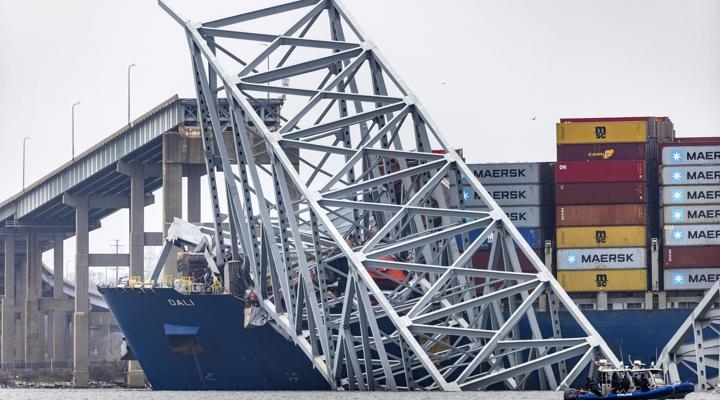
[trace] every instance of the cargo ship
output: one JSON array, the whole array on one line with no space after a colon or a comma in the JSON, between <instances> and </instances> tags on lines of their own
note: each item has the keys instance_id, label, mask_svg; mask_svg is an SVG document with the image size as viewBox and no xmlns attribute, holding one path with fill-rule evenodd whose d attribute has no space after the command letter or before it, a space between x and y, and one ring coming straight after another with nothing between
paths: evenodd
<instances>
[{"instance_id":1,"label":"cargo ship","mask_svg":"<svg viewBox=\"0 0 720 400\"><path fill-rule=\"evenodd\" d=\"M156 390L316 390L329 389L329 385L304 354L295 344L273 329L272 324L245 327L245 303L240 298L227 294L214 294L203 291L185 291L179 287L147 287L129 282L125 287L98 287L123 332L127 352L124 358L138 360L151 387Z\"/></svg>"},{"instance_id":2,"label":"cargo ship","mask_svg":"<svg viewBox=\"0 0 720 400\"><path fill-rule=\"evenodd\" d=\"M563 119L557 125L557 162L530 163L469 164L473 172L513 222L618 357L627 361L637 359L653 362L668 341L707 290L720 276L720 193L716 190L720 179L720 138L675 138L671 120L664 117L635 117L631 118ZM130 349L145 371L149 384L155 389L190 390L323 389L329 387L303 353L269 324L256 327L246 318L244 301L229 294L209 294L203 291L178 291L177 287L137 287L99 287L124 334ZM487 264L491 247L488 241L474 254L473 263L477 268ZM550 328L550 317L542 300L536 306L540 326ZM580 328L560 319L563 336L581 336ZM519 252L522 270L533 272L532 264ZM482 207L468 195L465 208Z\"/></svg>"}]
</instances>

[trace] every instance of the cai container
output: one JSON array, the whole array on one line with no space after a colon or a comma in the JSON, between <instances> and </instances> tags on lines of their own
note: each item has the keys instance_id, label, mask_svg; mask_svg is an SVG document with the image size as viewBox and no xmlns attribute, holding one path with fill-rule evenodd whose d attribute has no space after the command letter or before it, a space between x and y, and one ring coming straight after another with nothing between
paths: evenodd
<instances>
[{"instance_id":1,"label":"cai container","mask_svg":"<svg viewBox=\"0 0 720 400\"><path fill-rule=\"evenodd\" d=\"M644 143L595 143L593 144L569 144L557 146L557 160L561 162L564 161L602 161L625 160L646 160L646 149L648 145Z\"/></svg>"},{"instance_id":2,"label":"cai container","mask_svg":"<svg viewBox=\"0 0 720 400\"><path fill-rule=\"evenodd\" d=\"M640 269L646 267L646 249L642 247L631 247L627 248L587 248L557 249L556 261L558 271L563 270L613 269Z\"/></svg>"},{"instance_id":3,"label":"cai container","mask_svg":"<svg viewBox=\"0 0 720 400\"><path fill-rule=\"evenodd\" d=\"M647 121L593 121L591 122L568 122L556 124L556 138L558 144L575 144L598 143L622 143L647 142Z\"/></svg>"},{"instance_id":4,"label":"cai container","mask_svg":"<svg viewBox=\"0 0 720 400\"><path fill-rule=\"evenodd\" d=\"M665 246L663 252L663 266L670 269L685 268L720 268L720 246L681 246L677 247L671 246Z\"/></svg>"},{"instance_id":5,"label":"cai container","mask_svg":"<svg viewBox=\"0 0 720 400\"><path fill-rule=\"evenodd\" d=\"M570 227L558 228L556 231L556 245L557 249L566 248L624 247L643 247L647 244L646 230L646 226L594 226L590 227Z\"/></svg>"},{"instance_id":6,"label":"cai container","mask_svg":"<svg viewBox=\"0 0 720 400\"><path fill-rule=\"evenodd\" d=\"M560 227L569 226L621 225L642 225L646 224L647 220L646 208L645 204L607 204L603 205L562 205L556 207L556 225Z\"/></svg>"},{"instance_id":7,"label":"cai container","mask_svg":"<svg viewBox=\"0 0 720 400\"><path fill-rule=\"evenodd\" d=\"M561 183L605 182L626 182L643 181L645 178L645 162L642 160L618 160L614 161L579 161L557 162L555 165L555 183Z\"/></svg>"},{"instance_id":8,"label":"cai container","mask_svg":"<svg viewBox=\"0 0 720 400\"><path fill-rule=\"evenodd\" d=\"M560 205L608 204L639 203L645 203L647 200L645 182L620 182L618 183L593 183L559 184L555 185L555 204Z\"/></svg>"},{"instance_id":9,"label":"cai container","mask_svg":"<svg viewBox=\"0 0 720 400\"><path fill-rule=\"evenodd\" d=\"M603 270L557 271L557 279L566 292L594 292L629 291L645 291L647 288L647 269L627 269L623 270L611 269Z\"/></svg>"}]
</instances>

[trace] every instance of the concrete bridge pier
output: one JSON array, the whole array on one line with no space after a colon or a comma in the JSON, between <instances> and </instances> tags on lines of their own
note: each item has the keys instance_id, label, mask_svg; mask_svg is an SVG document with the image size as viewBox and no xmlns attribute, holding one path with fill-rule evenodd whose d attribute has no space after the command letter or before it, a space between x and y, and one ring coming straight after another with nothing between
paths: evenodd
<instances>
[{"instance_id":1,"label":"concrete bridge pier","mask_svg":"<svg viewBox=\"0 0 720 400\"><path fill-rule=\"evenodd\" d=\"M75 277L75 303L73 321L73 383L75 387L88 387L89 383L89 297L88 293L89 285L89 200L87 195L78 196L63 194L63 202L75 208L76 218L76 254Z\"/></svg>"},{"instance_id":2,"label":"concrete bridge pier","mask_svg":"<svg viewBox=\"0 0 720 400\"><path fill-rule=\"evenodd\" d=\"M51 369L68 368L66 343L67 335L67 311L63 308L55 308L52 312L52 330L49 331L52 333L52 348ZM54 237L54 265L53 298L59 301L66 298L63 292L64 280L64 251L63 247L64 237L59 235Z\"/></svg>"},{"instance_id":3,"label":"concrete bridge pier","mask_svg":"<svg viewBox=\"0 0 720 400\"><path fill-rule=\"evenodd\" d=\"M187 202L187 221L194 223L201 223L201 195L202 191L201 184L201 177L206 174L204 165L185 165L184 170L184 174L187 178L186 198Z\"/></svg>"},{"instance_id":4,"label":"concrete bridge pier","mask_svg":"<svg viewBox=\"0 0 720 400\"><path fill-rule=\"evenodd\" d=\"M27 284L27 261L25 255L21 254L20 262L16 262L16 268L15 272L16 284L15 308L16 312L15 353L15 361L16 367L24 367L26 362L25 354L26 340L25 329L26 311L23 305L26 298ZM16 247L15 252L18 252L18 241L24 245L24 241L18 240L23 236L16 236Z\"/></svg>"},{"instance_id":5,"label":"concrete bridge pier","mask_svg":"<svg viewBox=\"0 0 720 400\"><path fill-rule=\"evenodd\" d=\"M42 277L41 273L42 266L40 249L38 243L38 236L36 231L31 231L27 234L26 247L26 271L27 277L26 281L27 287L25 301L25 357L26 367L34 368L43 366L45 359L45 315L40 309L40 301L42 285Z\"/></svg>"},{"instance_id":6,"label":"concrete bridge pier","mask_svg":"<svg viewBox=\"0 0 720 400\"><path fill-rule=\"evenodd\" d=\"M156 176L160 176L160 170L155 165L129 164L122 162L118 162L117 171L130 177L130 218L129 225L130 229L129 258L130 276L137 276L144 281L144 251L146 243L146 235L144 227L144 212L145 202L144 181L145 177ZM138 388L145 386L145 376L143 371L137 361L129 361L128 366L127 387Z\"/></svg>"},{"instance_id":7,"label":"concrete bridge pier","mask_svg":"<svg viewBox=\"0 0 720 400\"><path fill-rule=\"evenodd\" d=\"M11 369L15 367L16 355L15 349L16 317L16 293L15 289L16 285L15 246L15 237L12 235L7 235L4 241L4 260L5 294L2 303L1 329L2 333L0 337L0 365L4 369Z\"/></svg>"},{"instance_id":8,"label":"concrete bridge pier","mask_svg":"<svg viewBox=\"0 0 720 400\"><path fill-rule=\"evenodd\" d=\"M178 152L173 142L173 135L164 134L163 137L163 161L162 165L163 195L163 237L167 237L167 232L175 217L182 218L182 164L177 160ZM163 276L173 276L177 275L177 249L173 248L166 259L163 271Z\"/></svg>"}]
</instances>

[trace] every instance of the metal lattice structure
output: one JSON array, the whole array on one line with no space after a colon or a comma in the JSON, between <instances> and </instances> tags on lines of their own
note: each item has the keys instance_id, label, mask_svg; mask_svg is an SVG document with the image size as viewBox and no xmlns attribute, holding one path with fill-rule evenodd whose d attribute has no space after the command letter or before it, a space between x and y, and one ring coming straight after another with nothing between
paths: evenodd
<instances>
[{"instance_id":1,"label":"metal lattice structure","mask_svg":"<svg viewBox=\"0 0 720 400\"><path fill-rule=\"evenodd\" d=\"M718 375L720 371L720 310L716 307L720 300L720 282L717 282L708 290L703 298L663 349L658 359L658 367L663 369L666 381L671 382L681 382L681 373L695 375L696 389L704 391L718 386Z\"/></svg>"},{"instance_id":2,"label":"metal lattice structure","mask_svg":"<svg viewBox=\"0 0 720 400\"><path fill-rule=\"evenodd\" d=\"M191 53L216 230L215 261L231 282L237 275L245 276L278 330L295 342L334 388L369 390L433 389L438 390L484 389L496 383L519 389L532 379L545 388L562 388L575 379L600 355L616 365L620 363L455 151L445 141L423 107L354 22L344 6L335 0L302 0L199 24L186 20L161 2L161 6L185 29ZM249 102L270 95L284 98L279 129L267 128ZM563 306L587 336L562 338L557 313ZM219 122L218 97L228 98L232 131L223 133ZM541 329L534 309L542 298L550 306L552 329ZM485 241L492 241L490 263L473 268L472 256ZM536 271L522 273L515 248L531 260ZM482 210L467 210L465 205L470 196L486 205ZM223 231L224 213L229 219L230 241ZM256 32L281 30L288 25L281 35ZM221 204L223 187L228 205Z\"/></svg>"}]
</instances>

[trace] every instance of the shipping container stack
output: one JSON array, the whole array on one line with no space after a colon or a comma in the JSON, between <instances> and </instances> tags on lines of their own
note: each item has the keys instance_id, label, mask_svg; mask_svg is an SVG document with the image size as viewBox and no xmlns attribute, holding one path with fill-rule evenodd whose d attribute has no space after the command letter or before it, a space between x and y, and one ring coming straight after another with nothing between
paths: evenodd
<instances>
[{"instance_id":1,"label":"shipping container stack","mask_svg":"<svg viewBox=\"0 0 720 400\"><path fill-rule=\"evenodd\" d=\"M680 139L663 147L661 172L662 182L662 215L664 231L663 267L664 289L668 291L689 290L704 290L710 288L720 276L720 137L712 138L694 138Z\"/></svg>"},{"instance_id":2,"label":"shipping container stack","mask_svg":"<svg viewBox=\"0 0 720 400\"><path fill-rule=\"evenodd\" d=\"M651 237L657 238L661 234L658 213L658 144L671 140L675 134L668 118L638 117L632 118L564 119L557 125L557 162L555 166L556 234L556 261L557 279L567 292L642 292L648 290L649 276L649 245Z\"/></svg>"},{"instance_id":3,"label":"shipping container stack","mask_svg":"<svg viewBox=\"0 0 720 400\"><path fill-rule=\"evenodd\" d=\"M544 263L544 244L545 240L551 239L553 218L552 200L552 172L550 163L500 163L496 164L473 164L469 165L474 174L506 214L539 257ZM489 260L491 243L485 241L473 257L473 265L477 267L486 267ZM465 208L472 210L479 210L485 208L480 199L470 195L471 191L465 190ZM535 271L530 262L520 251L519 258L523 271L530 272ZM473 241L480 234L480 230L470 231L469 240Z\"/></svg>"}]
</instances>

